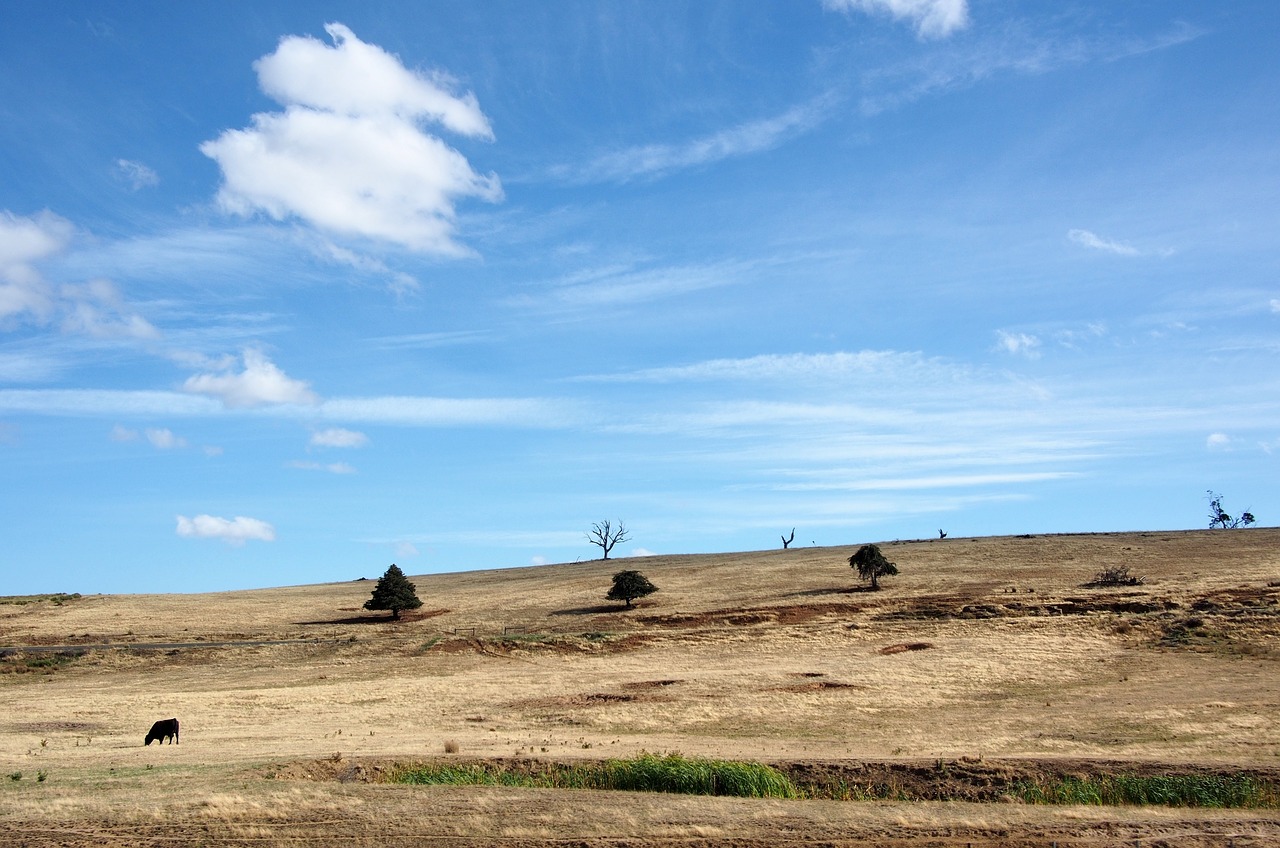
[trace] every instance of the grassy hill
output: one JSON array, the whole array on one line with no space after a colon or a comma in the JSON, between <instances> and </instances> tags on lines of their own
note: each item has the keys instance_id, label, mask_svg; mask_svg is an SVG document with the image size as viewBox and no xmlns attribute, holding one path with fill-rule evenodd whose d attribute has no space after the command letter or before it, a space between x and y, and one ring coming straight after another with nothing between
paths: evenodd
<instances>
[{"instance_id":1,"label":"grassy hill","mask_svg":"<svg viewBox=\"0 0 1280 848\"><path fill-rule=\"evenodd\" d=\"M424 606L396 623L362 609L374 581L196 595L56 596L0 605L1 677L0 756L6 771L0 829L39 845L36 822L48 814L76 821L99 836L143 833L144 819L164 828L270 820L264 799L299 791L286 818L304 836L317 817L337 817L359 835L365 803L405 803L423 794L485 806L501 796L519 808L532 792L548 799L534 818L559 808L563 825L523 823L532 845L570 831L586 838L612 819L646 822L656 802L630 793L592 793L591 815L574 817L581 794L559 790L421 789L285 777L368 779L389 763L432 758L574 760L629 756L644 751L794 764L953 763L1126 764L1138 769L1280 770L1280 529L953 539L881 544L901 573L866 592L847 562L855 547L644 558L412 577ZM893 829L864 806L831 802L753 802L703 799L671 833L707 830L781 845L765 811L780 803L815 829L852 826ZM903 804L906 819L937 816L945 833L976 842L971 817L992 816L1043 829L1062 812L1001 805L955 815ZM604 600L613 572L637 568L661 590L630 609ZM1179 813L1202 830L1217 821L1267 834L1275 812ZM183 722L180 746L141 746L151 721L174 716ZM1144 579L1140 585L1085 588L1100 571L1119 566ZM1135 832L1146 833L1169 816L1152 810L1135 816ZM1089 815L1061 833L1093 839Z\"/></svg>"}]
</instances>

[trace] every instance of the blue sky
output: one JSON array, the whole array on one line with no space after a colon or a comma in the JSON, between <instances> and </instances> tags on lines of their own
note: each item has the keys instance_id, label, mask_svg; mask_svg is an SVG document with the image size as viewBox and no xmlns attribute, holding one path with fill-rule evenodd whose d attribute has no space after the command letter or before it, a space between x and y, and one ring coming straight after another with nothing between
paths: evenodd
<instances>
[{"instance_id":1,"label":"blue sky","mask_svg":"<svg viewBox=\"0 0 1280 848\"><path fill-rule=\"evenodd\" d=\"M125 3L0 3L0 504L4 517L0 593L218 590L375 577L394 561L413 574L595 558L584 533L600 519L622 520L632 533L614 556L762 549L795 527L797 545L994 534L1196 528L1208 525L1208 488L1270 525L1280 513L1280 98L1280 32L1271 3L872 0L745 2Z\"/></svg>"}]
</instances>

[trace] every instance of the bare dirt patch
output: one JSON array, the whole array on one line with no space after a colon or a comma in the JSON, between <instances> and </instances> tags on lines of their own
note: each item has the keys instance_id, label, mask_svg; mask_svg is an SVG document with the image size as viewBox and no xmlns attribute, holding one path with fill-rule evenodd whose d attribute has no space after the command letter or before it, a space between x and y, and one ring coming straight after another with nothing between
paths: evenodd
<instances>
[{"instance_id":1,"label":"bare dirt patch","mask_svg":"<svg viewBox=\"0 0 1280 848\"><path fill-rule=\"evenodd\" d=\"M931 649L935 647L932 643L926 642L911 642L909 643L900 643L884 647L879 649L878 653L882 655L889 655L912 651L919 651Z\"/></svg>"}]
</instances>

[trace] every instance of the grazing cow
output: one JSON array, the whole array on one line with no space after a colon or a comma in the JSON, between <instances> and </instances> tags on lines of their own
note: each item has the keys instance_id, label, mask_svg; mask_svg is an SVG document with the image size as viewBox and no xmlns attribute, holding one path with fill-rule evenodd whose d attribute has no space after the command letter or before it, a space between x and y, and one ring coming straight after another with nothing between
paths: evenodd
<instances>
[{"instance_id":1,"label":"grazing cow","mask_svg":"<svg viewBox=\"0 0 1280 848\"><path fill-rule=\"evenodd\" d=\"M172 744L179 744L179 721L175 718L169 719L156 721L152 726L145 739L144 745L149 746L153 740L163 744L166 739L172 739Z\"/></svg>"}]
</instances>

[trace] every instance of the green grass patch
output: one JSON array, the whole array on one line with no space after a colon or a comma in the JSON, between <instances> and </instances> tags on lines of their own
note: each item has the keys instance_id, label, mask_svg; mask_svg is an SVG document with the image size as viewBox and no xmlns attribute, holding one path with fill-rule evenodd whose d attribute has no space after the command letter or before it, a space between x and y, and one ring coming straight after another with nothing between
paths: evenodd
<instances>
[{"instance_id":1,"label":"green grass patch","mask_svg":"<svg viewBox=\"0 0 1280 848\"><path fill-rule=\"evenodd\" d=\"M643 754L632 758L577 764L531 762L521 763L424 764L400 770L393 775L392 782L423 785L510 786L534 788L600 789L746 797L795 798L800 794L789 778L774 768L759 763L687 757L676 754L661 755Z\"/></svg>"},{"instance_id":2,"label":"green grass patch","mask_svg":"<svg viewBox=\"0 0 1280 848\"><path fill-rule=\"evenodd\" d=\"M47 652L28 654L16 652L0 659L0 674L16 674L39 672L49 674L67 666L82 658L86 652L80 650L70 651Z\"/></svg>"},{"instance_id":3,"label":"green grass patch","mask_svg":"<svg viewBox=\"0 0 1280 848\"><path fill-rule=\"evenodd\" d=\"M1130 775L1107 775L1081 778L1068 776L1052 782L1037 783L1025 782L1015 785L1011 794L1029 803L1063 805L1152 806L1223 808L1280 808L1280 786L1248 776L1197 775L1142 776Z\"/></svg>"}]
</instances>

